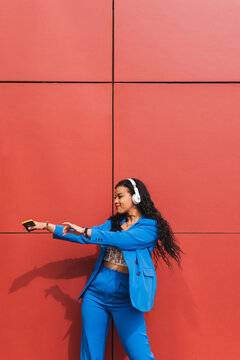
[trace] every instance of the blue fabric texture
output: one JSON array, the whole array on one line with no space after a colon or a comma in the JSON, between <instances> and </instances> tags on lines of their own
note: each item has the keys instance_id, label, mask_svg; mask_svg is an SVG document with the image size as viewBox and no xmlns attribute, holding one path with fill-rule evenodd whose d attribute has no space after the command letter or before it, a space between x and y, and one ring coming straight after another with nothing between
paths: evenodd
<instances>
[{"instance_id":1,"label":"blue fabric texture","mask_svg":"<svg viewBox=\"0 0 240 360\"><path fill-rule=\"evenodd\" d=\"M100 269L107 246L111 246L123 250L123 256L129 271L129 291L131 302L134 308L144 312L151 310L154 300L157 284L157 280L155 271L151 256L153 250L156 244L158 237L157 221L153 219L149 219L144 215L126 231L118 231L114 232L110 231L111 227L111 221L107 220L103 225L91 227L92 232L90 238L85 239L83 235L77 235L68 233L63 237L63 230L64 226L56 225L55 231L52 238L75 242L81 244L96 244L101 246L101 251L93 272L79 297L76 302L82 297L98 273ZM126 217L122 222L123 224L126 220Z\"/></svg>"},{"instance_id":2,"label":"blue fabric texture","mask_svg":"<svg viewBox=\"0 0 240 360\"><path fill-rule=\"evenodd\" d=\"M144 314L132 306L129 294L129 275L108 268L102 265L94 279L88 287L84 294L82 304L82 323L81 346L81 360L104 360L104 355L106 342L111 316L112 316L123 347L130 360L155 360L150 348L149 339L147 335Z\"/></svg>"}]
</instances>

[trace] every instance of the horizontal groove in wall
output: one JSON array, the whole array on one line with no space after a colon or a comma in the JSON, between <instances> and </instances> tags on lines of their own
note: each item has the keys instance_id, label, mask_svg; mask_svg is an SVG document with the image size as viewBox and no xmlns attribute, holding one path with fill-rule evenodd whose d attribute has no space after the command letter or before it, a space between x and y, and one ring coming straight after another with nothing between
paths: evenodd
<instances>
[{"instance_id":1,"label":"horizontal groove in wall","mask_svg":"<svg viewBox=\"0 0 240 360\"><path fill-rule=\"evenodd\" d=\"M0 81L0 84L52 84L240 84L240 81Z\"/></svg>"},{"instance_id":2,"label":"horizontal groove in wall","mask_svg":"<svg viewBox=\"0 0 240 360\"><path fill-rule=\"evenodd\" d=\"M110 83L111 85L112 81L0 81L0 83L15 83L26 84L24 83L31 84L46 84L44 83L55 84L57 83L62 84L77 84L81 83L85 84L92 83L97 84Z\"/></svg>"},{"instance_id":3,"label":"horizontal groove in wall","mask_svg":"<svg viewBox=\"0 0 240 360\"><path fill-rule=\"evenodd\" d=\"M137 82L131 81L117 81L114 83L119 83L119 84L123 83L136 84L134 83L149 84L239 84L240 82L240 81L135 81Z\"/></svg>"}]
</instances>

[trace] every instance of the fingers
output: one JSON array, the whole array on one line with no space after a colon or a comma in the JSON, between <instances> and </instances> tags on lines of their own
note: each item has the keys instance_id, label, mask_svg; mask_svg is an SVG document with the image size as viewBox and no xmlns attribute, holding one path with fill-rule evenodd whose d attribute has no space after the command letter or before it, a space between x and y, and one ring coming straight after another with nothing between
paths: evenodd
<instances>
[{"instance_id":1,"label":"fingers","mask_svg":"<svg viewBox=\"0 0 240 360\"><path fill-rule=\"evenodd\" d=\"M37 226L28 226L27 229L23 226L25 231L27 232L36 230L40 230L42 229Z\"/></svg>"},{"instance_id":2,"label":"fingers","mask_svg":"<svg viewBox=\"0 0 240 360\"><path fill-rule=\"evenodd\" d=\"M36 230L36 226L32 226L31 228L29 225L27 229L29 229L25 231L31 231Z\"/></svg>"},{"instance_id":3,"label":"fingers","mask_svg":"<svg viewBox=\"0 0 240 360\"><path fill-rule=\"evenodd\" d=\"M63 229L63 236L65 236L69 230L70 230L72 226L70 225L73 225L69 222L62 222L64 223L61 223L65 225Z\"/></svg>"},{"instance_id":4,"label":"fingers","mask_svg":"<svg viewBox=\"0 0 240 360\"><path fill-rule=\"evenodd\" d=\"M67 226L64 226L63 231L63 236L66 235L67 232L69 231L71 227L69 225L65 225Z\"/></svg>"}]
</instances>

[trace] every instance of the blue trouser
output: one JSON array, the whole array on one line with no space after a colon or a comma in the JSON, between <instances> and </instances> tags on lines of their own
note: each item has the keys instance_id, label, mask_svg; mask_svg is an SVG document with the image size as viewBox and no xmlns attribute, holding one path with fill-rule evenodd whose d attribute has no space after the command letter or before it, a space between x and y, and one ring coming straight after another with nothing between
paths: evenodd
<instances>
[{"instance_id":1,"label":"blue trouser","mask_svg":"<svg viewBox=\"0 0 240 360\"><path fill-rule=\"evenodd\" d=\"M154 360L154 357L150 350L149 339L146 333L146 326L143 312L136 309L132 306L129 294L129 278L128 274L121 273L115 270L110 269L102 265L100 270L84 294L82 304L82 324L81 347L81 360L104 360L105 347L111 316L112 315L116 328L123 346L130 360Z\"/></svg>"}]
</instances>

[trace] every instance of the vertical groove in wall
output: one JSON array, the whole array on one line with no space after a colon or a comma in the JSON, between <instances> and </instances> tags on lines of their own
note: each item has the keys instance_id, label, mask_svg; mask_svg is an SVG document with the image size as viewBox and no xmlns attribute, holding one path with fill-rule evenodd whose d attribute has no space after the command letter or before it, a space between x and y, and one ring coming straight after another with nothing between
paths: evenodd
<instances>
[{"instance_id":1,"label":"vertical groove in wall","mask_svg":"<svg viewBox=\"0 0 240 360\"><path fill-rule=\"evenodd\" d=\"M112 216L114 213L114 200L113 202L114 196L114 0L112 0ZM114 359L114 329L113 318L112 321L112 360Z\"/></svg>"},{"instance_id":2,"label":"vertical groove in wall","mask_svg":"<svg viewBox=\"0 0 240 360\"><path fill-rule=\"evenodd\" d=\"M114 0L113 0L112 5L112 216L114 212L114 203L113 199L114 193Z\"/></svg>"}]
</instances>

